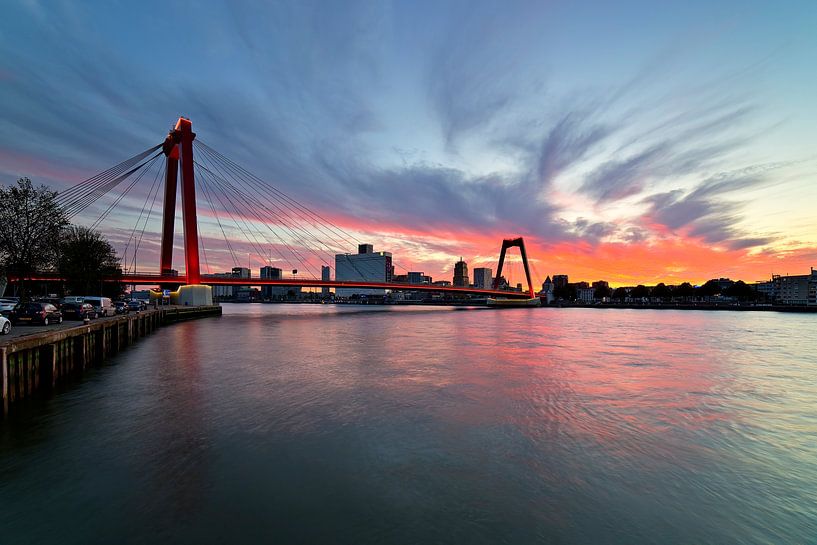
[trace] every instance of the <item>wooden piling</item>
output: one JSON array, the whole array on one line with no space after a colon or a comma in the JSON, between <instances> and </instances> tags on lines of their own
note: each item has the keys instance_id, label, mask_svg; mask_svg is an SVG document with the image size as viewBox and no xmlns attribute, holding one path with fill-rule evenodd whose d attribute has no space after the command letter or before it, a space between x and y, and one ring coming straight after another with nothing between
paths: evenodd
<instances>
[{"instance_id":1,"label":"wooden piling","mask_svg":"<svg viewBox=\"0 0 817 545\"><path fill-rule=\"evenodd\" d=\"M0 338L0 369L2 373L2 405L2 416L7 415L16 402L40 392L51 392L56 385L89 368L101 365L107 358L123 350L141 337L147 336L162 326L184 320L221 315L221 306L189 307L162 308L100 320L66 329L57 329L9 339Z\"/></svg>"}]
</instances>

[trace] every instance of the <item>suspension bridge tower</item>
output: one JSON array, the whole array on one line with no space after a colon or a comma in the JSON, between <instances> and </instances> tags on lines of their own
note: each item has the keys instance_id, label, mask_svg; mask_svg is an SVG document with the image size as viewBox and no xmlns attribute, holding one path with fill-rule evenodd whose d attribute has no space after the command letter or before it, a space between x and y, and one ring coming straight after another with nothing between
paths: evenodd
<instances>
[{"instance_id":1,"label":"suspension bridge tower","mask_svg":"<svg viewBox=\"0 0 817 545\"><path fill-rule=\"evenodd\" d=\"M171 274L175 225L177 188L179 175L181 175L182 217L184 245L186 285L181 286L177 293L177 304L186 305L212 305L212 291L210 286L201 284L196 198L193 153L193 141L196 135L192 130L192 123L188 118L180 117L175 126L168 134L162 146L166 161L166 170L160 260L160 271L163 276Z\"/></svg>"}]
</instances>

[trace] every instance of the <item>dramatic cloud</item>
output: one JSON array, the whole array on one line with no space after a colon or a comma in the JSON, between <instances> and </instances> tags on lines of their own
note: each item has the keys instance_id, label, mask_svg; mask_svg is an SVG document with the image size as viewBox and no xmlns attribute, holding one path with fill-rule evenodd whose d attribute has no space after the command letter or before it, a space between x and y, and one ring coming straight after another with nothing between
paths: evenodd
<instances>
[{"instance_id":1,"label":"dramatic cloud","mask_svg":"<svg viewBox=\"0 0 817 545\"><path fill-rule=\"evenodd\" d=\"M0 173L7 182L23 174L62 189L161 141L178 114L191 117L199 138L362 239L370 240L430 273L447 272L454 256L489 262L503 236L523 234L548 268L625 280L639 266L657 278L682 272L704 279L706 263L743 263L751 273L785 257L803 264L817 243L807 202L815 177L814 141L807 120L815 118L815 103L789 90L810 87L798 67L812 58L789 44L795 35L814 45L813 27L804 20L778 36L747 21L722 30L741 3L710 8L678 7L672 17L651 19L639 10L598 4L591 9L538 3L420 2L318 4L298 3L210 3L196 7L148 2L124 8L106 3L62 3L44 9L35 3L12 2L5 6L0 28ZM212 267L225 268L249 253L255 265L271 257L285 261L285 250L263 224L257 227L269 239L248 240L238 223L259 220L249 209L219 225L213 212L224 213L228 205L202 195L202 229ZM123 251L149 192L151 175L124 200L108 231ZM140 251L140 268L155 258L158 216L152 215ZM773 21L779 15L770 5L755 19ZM782 194L793 201L784 214L776 204ZM770 51L787 58L789 64L771 62ZM102 210L92 209L81 219L92 222ZM264 212L270 225L279 228L275 214Z\"/></svg>"}]
</instances>

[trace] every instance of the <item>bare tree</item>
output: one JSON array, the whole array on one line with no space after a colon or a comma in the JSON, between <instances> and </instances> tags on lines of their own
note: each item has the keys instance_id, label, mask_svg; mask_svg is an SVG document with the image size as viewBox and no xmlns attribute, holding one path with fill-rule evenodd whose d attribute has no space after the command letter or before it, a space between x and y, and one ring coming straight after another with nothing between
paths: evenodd
<instances>
[{"instance_id":1,"label":"bare tree","mask_svg":"<svg viewBox=\"0 0 817 545\"><path fill-rule=\"evenodd\" d=\"M53 270L57 259L61 231L68 223L63 211L56 201L57 193L44 186L35 188L29 178L20 178L15 185L0 188L0 273L24 278L40 271ZM21 282L22 295L26 295L25 282Z\"/></svg>"},{"instance_id":2,"label":"bare tree","mask_svg":"<svg viewBox=\"0 0 817 545\"><path fill-rule=\"evenodd\" d=\"M79 226L70 226L63 230L60 245L60 253L58 261L58 269L62 276L66 278L66 287L73 295L101 295L115 298L121 296L123 289L123 284L114 282L103 282L104 278L118 277L121 273L120 264L113 247L101 234L88 228Z\"/></svg>"}]
</instances>

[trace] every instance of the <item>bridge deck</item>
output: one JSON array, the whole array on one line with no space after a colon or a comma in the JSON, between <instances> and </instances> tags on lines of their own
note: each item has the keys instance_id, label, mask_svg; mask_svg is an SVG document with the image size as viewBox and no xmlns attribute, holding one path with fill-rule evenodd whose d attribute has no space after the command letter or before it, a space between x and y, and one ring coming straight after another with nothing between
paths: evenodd
<instances>
[{"instance_id":1,"label":"bridge deck","mask_svg":"<svg viewBox=\"0 0 817 545\"><path fill-rule=\"evenodd\" d=\"M530 297L529 292L522 292L484 289L468 287L442 286L388 282L338 281L328 281L316 279L281 279L277 280L257 278L217 277L202 275L199 282L208 285L250 286L285 286L311 288L336 288L381 289L404 291L412 291L435 292L492 297L526 299ZM137 285L184 284L188 281L184 275L176 276L164 276L156 274L124 274L119 277L108 278L106 281ZM39 275L26 279L32 281L56 281L65 280L56 275Z\"/></svg>"}]
</instances>

